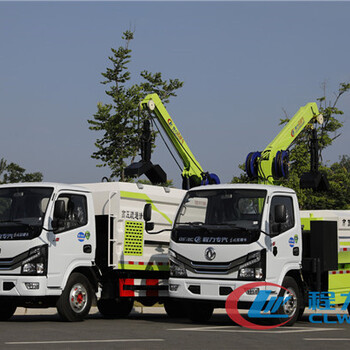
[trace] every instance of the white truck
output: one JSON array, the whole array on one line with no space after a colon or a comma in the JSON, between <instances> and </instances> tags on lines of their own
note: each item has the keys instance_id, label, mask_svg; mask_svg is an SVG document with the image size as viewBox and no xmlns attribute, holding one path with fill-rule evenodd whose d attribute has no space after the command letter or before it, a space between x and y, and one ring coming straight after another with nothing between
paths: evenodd
<instances>
[{"instance_id":1,"label":"white truck","mask_svg":"<svg viewBox=\"0 0 350 350\"><path fill-rule=\"evenodd\" d=\"M226 299L235 289L253 282L267 282L277 284L286 288L285 292L289 299L283 306L281 312L289 316L288 324L293 324L303 312L308 300L308 291L334 291L337 304L343 304L346 298L340 294L350 291L350 212L319 213L318 218L310 216L311 212L300 213L296 193L291 189L271 185L247 184L232 184L230 185L216 185L193 188L187 192L177 214L172 231L169 251L170 263L169 293L172 298L183 301L188 309L189 318L196 322L209 320L215 307L224 307ZM238 306L242 308L249 308L256 297L256 291L243 293ZM337 228L337 222L345 223L342 230ZM145 212L145 220L150 220L149 215ZM307 230L302 231L302 220Z\"/></svg>"},{"instance_id":2,"label":"white truck","mask_svg":"<svg viewBox=\"0 0 350 350\"><path fill-rule=\"evenodd\" d=\"M17 307L35 308L40 307L56 307L61 317L67 321L78 321L84 319L89 312L92 303L96 300L100 313L107 317L122 317L128 315L132 309L134 300L138 300L145 305L151 305L156 302L164 302L168 312L177 311L168 300L168 288L167 281L169 273L168 258L169 233L165 232L155 237L146 233L143 217L143 208L146 203L150 204L155 214L155 229L160 230L170 228L179 204L184 196L185 191L176 189L130 183L105 182L92 184L72 185L49 183L25 183L0 186L0 320L10 319Z\"/></svg>"}]
</instances>

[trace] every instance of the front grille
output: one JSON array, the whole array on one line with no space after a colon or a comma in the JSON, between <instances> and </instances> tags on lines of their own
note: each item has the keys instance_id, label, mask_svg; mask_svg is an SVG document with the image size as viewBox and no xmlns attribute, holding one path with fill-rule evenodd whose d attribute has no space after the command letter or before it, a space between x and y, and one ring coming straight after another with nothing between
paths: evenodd
<instances>
[{"instance_id":1,"label":"front grille","mask_svg":"<svg viewBox=\"0 0 350 350\"><path fill-rule=\"evenodd\" d=\"M9 270L13 270L21 266L21 262L26 258L28 257L29 253L28 251L24 253L22 253L12 258L6 258L0 259L0 270L4 270L2 271Z\"/></svg>"}]
</instances>

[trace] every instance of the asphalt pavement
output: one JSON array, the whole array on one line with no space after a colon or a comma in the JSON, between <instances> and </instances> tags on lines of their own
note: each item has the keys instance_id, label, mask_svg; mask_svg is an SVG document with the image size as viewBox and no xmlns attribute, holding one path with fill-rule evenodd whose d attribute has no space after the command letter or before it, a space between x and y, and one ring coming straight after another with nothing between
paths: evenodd
<instances>
[{"instance_id":1,"label":"asphalt pavement","mask_svg":"<svg viewBox=\"0 0 350 350\"><path fill-rule=\"evenodd\" d=\"M170 319L161 307L136 307L127 319L103 319L95 306L88 317L84 322L70 323L62 322L57 314L56 309L27 309L19 308L13 317L7 322L1 322L0 341L0 349L56 349L139 349L214 349L260 349L264 348L273 349L348 349L350 344L350 326L347 322L339 323L336 315L339 310L335 310L332 314L328 314L328 319L331 323L322 323L322 317L317 318L320 323L315 324L309 321L310 311L307 311L302 320L291 327L281 327L265 330L252 330L237 325L226 315L225 310L216 310L211 320L204 324L195 324L186 319Z\"/></svg>"}]
</instances>

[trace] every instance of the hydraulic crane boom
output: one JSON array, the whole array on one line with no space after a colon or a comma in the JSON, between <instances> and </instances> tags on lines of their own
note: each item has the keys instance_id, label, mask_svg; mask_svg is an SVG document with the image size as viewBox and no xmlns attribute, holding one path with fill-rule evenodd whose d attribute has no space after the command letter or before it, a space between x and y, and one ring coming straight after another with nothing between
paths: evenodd
<instances>
[{"instance_id":1,"label":"hydraulic crane boom","mask_svg":"<svg viewBox=\"0 0 350 350\"><path fill-rule=\"evenodd\" d=\"M183 189L188 189L196 186L209 184L220 183L218 176L204 171L199 163L196 159L170 116L164 106L157 94L149 94L140 104L140 109L146 109L156 117L172 143L183 162L184 167L182 173L183 183L182 185ZM151 161L151 147L152 149L151 139L150 120L145 120L143 127L143 131L141 139L141 161L132 164L125 168L125 175L130 176L140 176L144 174L150 179L153 184L163 183L166 182L166 174L159 165L153 165Z\"/></svg>"},{"instance_id":2,"label":"hydraulic crane boom","mask_svg":"<svg viewBox=\"0 0 350 350\"><path fill-rule=\"evenodd\" d=\"M288 149L304 128L311 122L315 123L316 121L321 124L323 123L323 117L319 112L316 103L309 103L300 109L266 148L265 148L263 152L252 152L248 154L246 161L246 172L250 178L258 178L259 183L268 184L273 184L275 179L288 176Z\"/></svg>"},{"instance_id":3,"label":"hydraulic crane boom","mask_svg":"<svg viewBox=\"0 0 350 350\"><path fill-rule=\"evenodd\" d=\"M204 172L201 166L194 156L180 132L176 126L173 120L168 113L162 102L157 94L149 94L140 104L142 109L146 108L155 115L172 143L183 162L184 167L182 172L183 182L183 188L188 189L202 184L215 183L220 183L219 179L215 174L211 174Z\"/></svg>"}]
</instances>

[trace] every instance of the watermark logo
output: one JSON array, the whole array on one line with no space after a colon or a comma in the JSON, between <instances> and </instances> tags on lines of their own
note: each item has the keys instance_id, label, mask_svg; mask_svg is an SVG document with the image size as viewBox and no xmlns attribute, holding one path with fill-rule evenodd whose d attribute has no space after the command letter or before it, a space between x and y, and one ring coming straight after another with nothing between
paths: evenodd
<instances>
[{"instance_id":1,"label":"watermark logo","mask_svg":"<svg viewBox=\"0 0 350 350\"><path fill-rule=\"evenodd\" d=\"M277 284L265 282L255 282L247 284L236 289L229 295L226 301L226 311L229 317L237 324L247 328L258 330L270 329L279 327L287 323L291 317L287 314L279 312L294 296L291 291ZM238 303L243 294L257 294L248 312L246 320L240 313L238 307ZM272 319L277 320L278 324L268 325L261 325L249 320L248 319ZM277 294L281 289L285 291L282 295L276 297L276 290ZM269 290L268 286L273 288Z\"/></svg>"},{"instance_id":2,"label":"watermark logo","mask_svg":"<svg viewBox=\"0 0 350 350\"><path fill-rule=\"evenodd\" d=\"M258 330L263 330L275 328L285 325L299 312L299 304L293 291L277 284L265 282L254 282L242 286L234 290L228 297L225 305L228 316L237 324L247 328ZM309 322L319 324L342 324L346 323L350 324L350 316L346 312L350 313L350 292L341 294L342 300L342 306L338 313L335 312L338 303L336 303L335 292L316 292L310 291L308 294L308 309L314 311L314 313L309 313ZM240 314L238 307L238 303L243 295L256 295L245 317ZM263 319L275 320L273 325L264 325L260 324ZM326 311L331 311L331 316L328 312Z\"/></svg>"},{"instance_id":3,"label":"watermark logo","mask_svg":"<svg viewBox=\"0 0 350 350\"><path fill-rule=\"evenodd\" d=\"M346 323L350 324L350 315L338 313L333 313L336 309L335 297L335 293L327 291L328 292L309 292L309 309L316 312L309 314L309 322L314 323L318 323L333 324L337 323L341 324ZM349 310L350 298L350 292L339 295L342 297L346 297L345 301L340 310L341 311L345 311ZM332 312L332 317L331 318L329 312Z\"/></svg>"}]
</instances>

